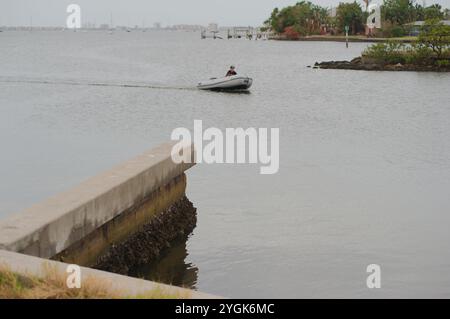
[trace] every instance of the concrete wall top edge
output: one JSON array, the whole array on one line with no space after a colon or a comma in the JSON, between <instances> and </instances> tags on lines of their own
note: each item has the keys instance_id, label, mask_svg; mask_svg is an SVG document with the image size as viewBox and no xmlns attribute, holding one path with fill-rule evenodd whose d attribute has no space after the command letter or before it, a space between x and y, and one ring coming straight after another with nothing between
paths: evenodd
<instances>
[{"instance_id":1,"label":"concrete wall top edge","mask_svg":"<svg viewBox=\"0 0 450 319\"><path fill-rule=\"evenodd\" d=\"M132 159L87 180L67 191L61 193L31 207L4 220L0 220L0 249L16 251L21 251L41 239L44 232L47 241L53 246L53 253L58 253L72 243L68 240L74 227L83 226L76 224L85 223L90 223L93 227L97 227L110 220L127 208L131 207L135 201L162 186L195 164L177 164L172 161L171 156L172 147L176 142L168 142L160 145ZM48 258L53 256L47 255L38 255L41 257ZM76 241L77 237L70 240Z\"/></svg>"},{"instance_id":2,"label":"concrete wall top edge","mask_svg":"<svg viewBox=\"0 0 450 319\"><path fill-rule=\"evenodd\" d=\"M164 293L171 295L176 295L184 298L199 299L217 299L222 297L216 296L183 288L167 285L145 280L133 278L88 268L81 266L81 283L83 286L83 280L94 278L108 284L109 288L114 292L120 292L124 298L130 297L147 293L154 289L158 289ZM48 270L55 270L60 274L67 275L66 271L68 264L60 262L47 260L36 257L30 256L8 251L0 250L0 266L6 267L18 274L35 276L39 278L44 278Z\"/></svg>"}]
</instances>

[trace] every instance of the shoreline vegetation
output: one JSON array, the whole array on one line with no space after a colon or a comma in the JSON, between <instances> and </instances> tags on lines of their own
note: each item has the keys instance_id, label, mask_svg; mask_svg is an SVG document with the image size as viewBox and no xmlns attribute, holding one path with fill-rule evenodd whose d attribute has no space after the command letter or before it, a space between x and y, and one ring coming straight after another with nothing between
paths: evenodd
<instances>
[{"instance_id":1,"label":"shoreline vegetation","mask_svg":"<svg viewBox=\"0 0 450 319\"><path fill-rule=\"evenodd\" d=\"M283 41L314 41L343 42L347 42L347 37L343 35L313 35L300 37L297 39L289 39L280 35L271 35L268 40ZM403 43L412 43L417 40L417 36L410 36L389 38L383 37L369 37L362 35L353 35L348 37L348 42L354 42L377 43L381 43L391 41L397 41Z\"/></svg>"},{"instance_id":2,"label":"shoreline vegetation","mask_svg":"<svg viewBox=\"0 0 450 319\"><path fill-rule=\"evenodd\" d=\"M316 63L313 68L332 69L343 69L377 71L422 71L445 72L450 72L450 26L442 24L439 20L434 19L426 21L417 39L408 44L397 41L391 41L375 44L369 47L363 52L361 56L349 61L332 61Z\"/></svg>"},{"instance_id":3,"label":"shoreline vegetation","mask_svg":"<svg viewBox=\"0 0 450 319\"><path fill-rule=\"evenodd\" d=\"M302 1L282 9L275 8L268 19L264 23L264 29L272 34L270 39L275 40L306 41L368 42L374 43L358 57L350 61L338 61L316 62L313 68L391 71L431 71L446 72L450 71L450 24L448 20L450 16L449 9L445 9L436 3L430 6L420 5L414 0L384 0L379 11L379 28L369 27L368 17L375 13L368 10L370 1L366 0L365 10L355 1L351 3L340 3L335 10L323 7L307 1Z\"/></svg>"},{"instance_id":4,"label":"shoreline vegetation","mask_svg":"<svg viewBox=\"0 0 450 319\"><path fill-rule=\"evenodd\" d=\"M388 64L376 63L365 60L361 57L357 57L349 61L332 61L316 62L312 68L319 69L329 69L352 70L375 71L404 71L427 72L450 72L450 67L448 66L425 65L403 64L399 63L395 64Z\"/></svg>"}]
</instances>

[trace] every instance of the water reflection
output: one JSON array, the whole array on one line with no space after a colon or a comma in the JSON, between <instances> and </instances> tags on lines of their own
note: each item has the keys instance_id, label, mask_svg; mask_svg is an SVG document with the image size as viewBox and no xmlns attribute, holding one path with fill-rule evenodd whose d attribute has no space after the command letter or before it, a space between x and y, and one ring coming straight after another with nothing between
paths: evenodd
<instances>
[{"instance_id":1,"label":"water reflection","mask_svg":"<svg viewBox=\"0 0 450 319\"><path fill-rule=\"evenodd\" d=\"M171 248L164 251L163 252L158 260L150 264L134 269L130 272L131 276L158 282L180 286L192 289L197 289L198 269L195 265L186 262L186 257L188 256L187 247L187 239L180 240L173 243Z\"/></svg>"}]
</instances>

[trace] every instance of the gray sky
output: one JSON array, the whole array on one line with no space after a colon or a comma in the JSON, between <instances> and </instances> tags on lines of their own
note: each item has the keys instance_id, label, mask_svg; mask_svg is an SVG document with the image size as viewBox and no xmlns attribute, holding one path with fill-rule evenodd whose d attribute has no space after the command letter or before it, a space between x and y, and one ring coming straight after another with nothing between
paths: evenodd
<instances>
[{"instance_id":1,"label":"gray sky","mask_svg":"<svg viewBox=\"0 0 450 319\"><path fill-rule=\"evenodd\" d=\"M67 5L72 3L79 4L82 10L82 24L88 22L98 24L109 23L111 13L114 25L142 26L143 22L147 26L151 26L157 21L164 25L181 24L200 24L204 25L213 22L223 25L260 25L267 18L274 7L282 7L296 3L296 0L158 0L0 0L0 25L30 25L31 17L33 26L64 26L67 15L66 10ZM325 6L335 6L340 2L347 2L344 0L312 0L310 1ZM438 3L448 8L450 7L450 0L426 0L426 4ZM422 4L423 0L415 0ZM379 2L383 0L373 0Z\"/></svg>"}]
</instances>

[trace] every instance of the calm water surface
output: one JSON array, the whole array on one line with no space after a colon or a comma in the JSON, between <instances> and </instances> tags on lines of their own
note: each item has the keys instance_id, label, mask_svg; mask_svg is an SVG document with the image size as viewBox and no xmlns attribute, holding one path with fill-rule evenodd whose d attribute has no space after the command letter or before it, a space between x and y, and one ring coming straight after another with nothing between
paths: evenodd
<instances>
[{"instance_id":1,"label":"calm water surface","mask_svg":"<svg viewBox=\"0 0 450 319\"><path fill-rule=\"evenodd\" d=\"M103 33L41 32L2 32L0 36L0 178L0 216L5 217L170 139L171 131L177 127L193 128L193 119L202 119L205 127L280 127L280 172L271 176L259 176L259 167L252 165L199 165L188 172L188 196L198 209L198 225L187 243L178 243L157 263L136 271L137 275L192 287L206 292L233 297L450 297L450 78L449 74L315 70L305 67L317 61L354 58L365 48L366 44L351 44L348 50L343 43L200 40L199 34L160 32ZM254 77L254 87L249 95L201 92L191 88L200 80L223 74L231 63L237 65L239 72ZM378 263L382 268L382 289L375 291L366 289L366 266ZM121 85L145 85L159 88L120 87Z\"/></svg>"}]
</instances>

